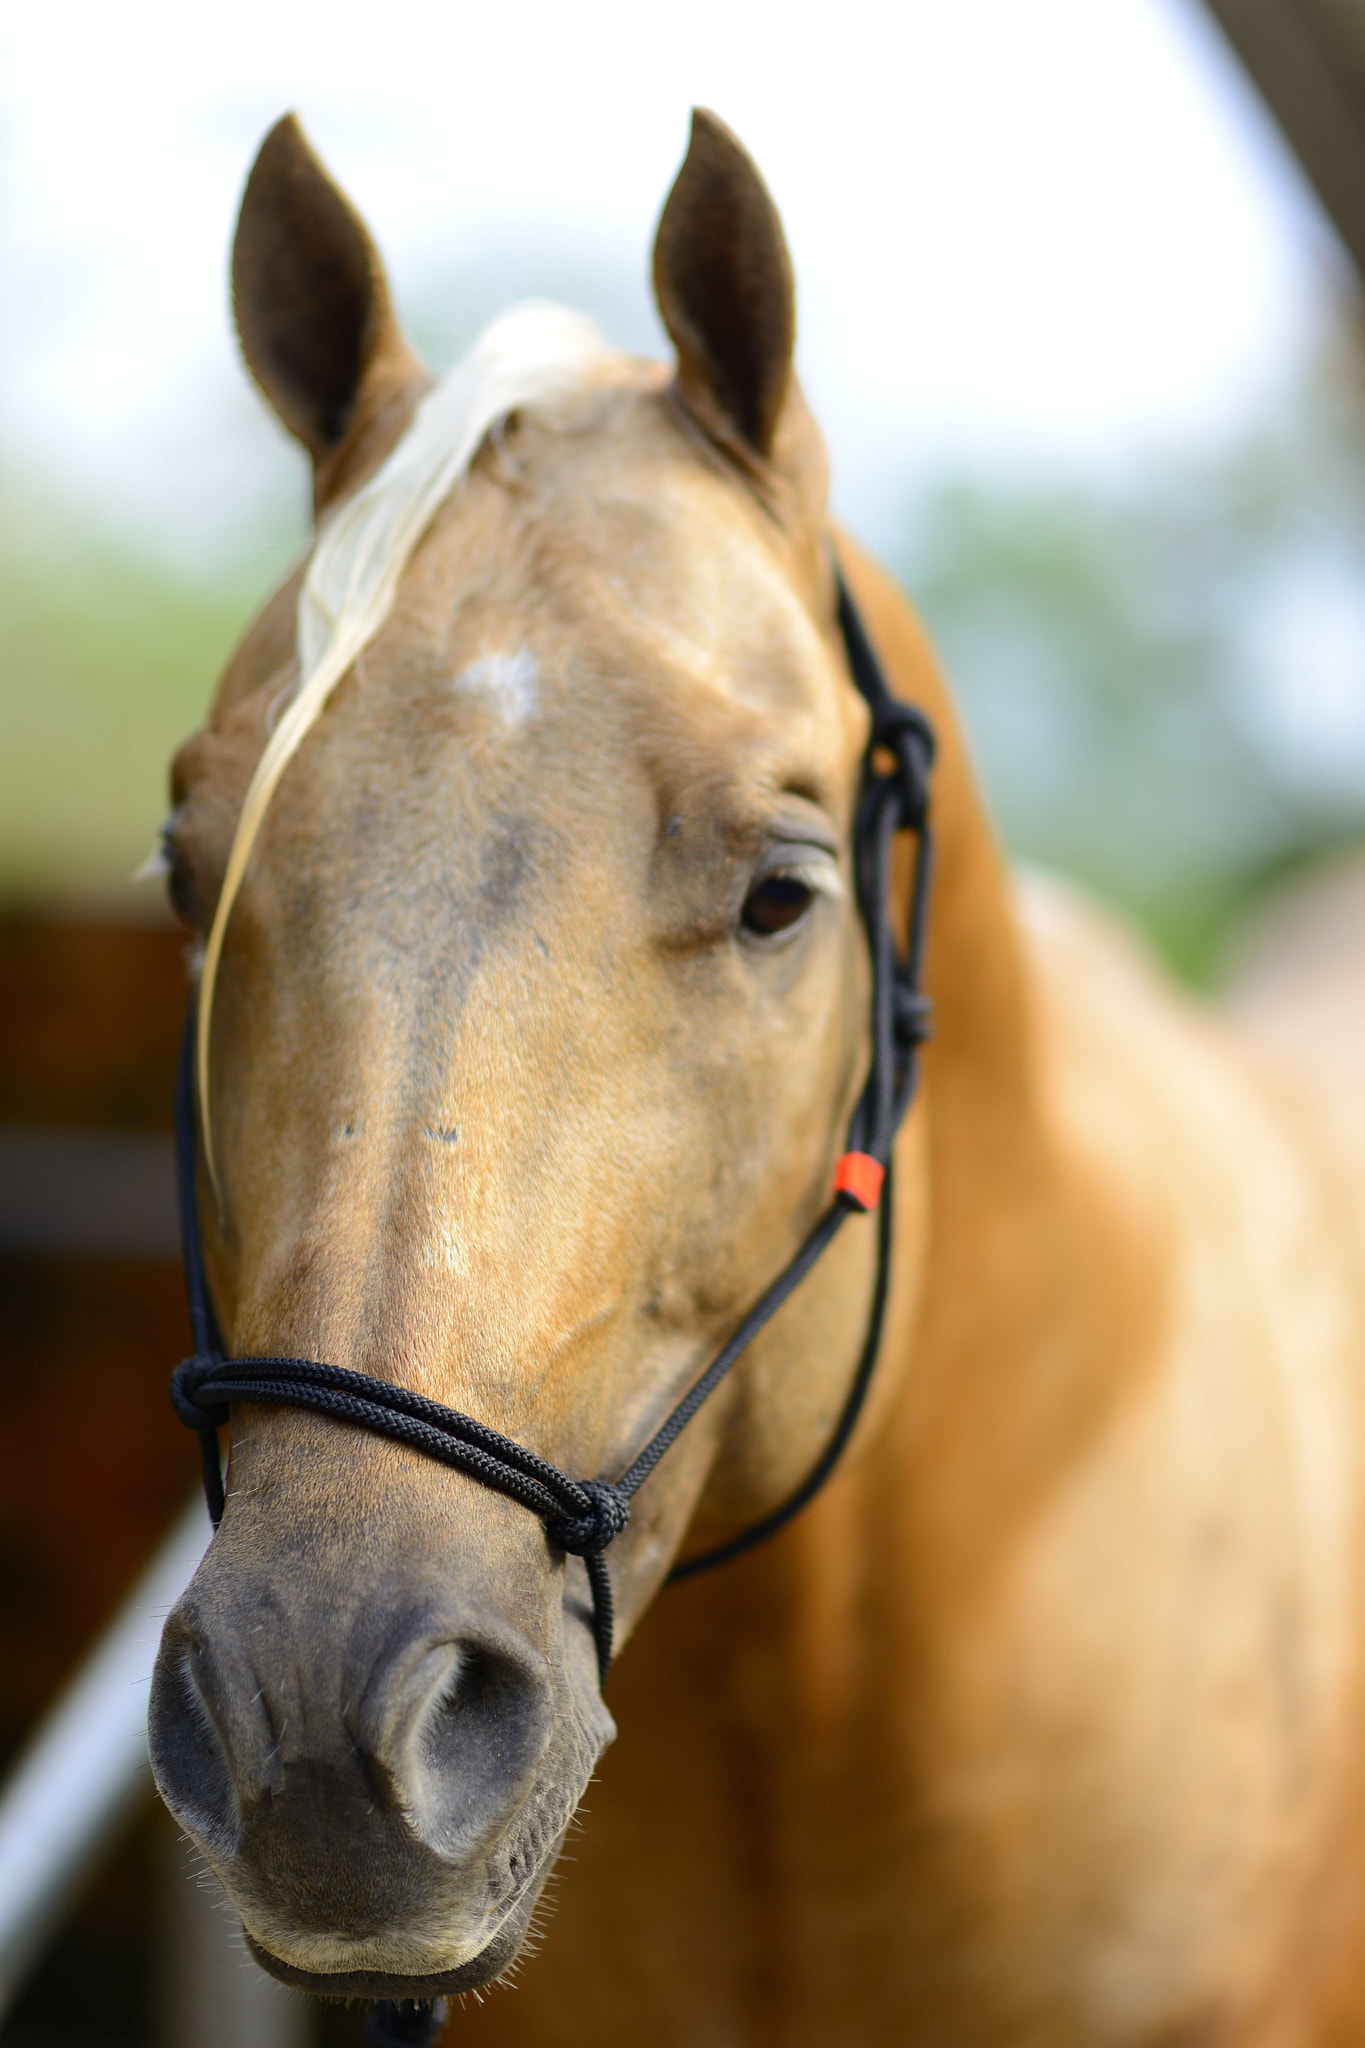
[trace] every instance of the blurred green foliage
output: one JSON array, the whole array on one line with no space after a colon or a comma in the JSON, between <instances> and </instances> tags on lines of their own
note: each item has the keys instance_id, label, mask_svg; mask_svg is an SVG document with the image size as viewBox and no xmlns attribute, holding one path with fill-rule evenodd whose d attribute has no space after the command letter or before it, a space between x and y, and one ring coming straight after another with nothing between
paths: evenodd
<instances>
[{"instance_id":1,"label":"blurred green foliage","mask_svg":"<svg viewBox=\"0 0 1365 2048\"><path fill-rule=\"evenodd\" d=\"M48 498L13 478L0 477L0 896L12 901L121 894L151 845L166 808L167 768L174 749L200 722L217 672L263 592L231 565L214 577L196 578Z\"/></svg>"},{"instance_id":2,"label":"blurred green foliage","mask_svg":"<svg viewBox=\"0 0 1365 2048\"><path fill-rule=\"evenodd\" d=\"M1227 937L1257 893L1285 872L1365 830L1365 411L1349 360L1286 404L1277 419L1245 444L1199 462L1166 460L1111 486L960 481L939 484L916 504L896 566L924 613L947 664L996 813L1011 846L1027 859L1069 872L1130 911L1186 979L1214 981Z\"/></svg>"}]
</instances>

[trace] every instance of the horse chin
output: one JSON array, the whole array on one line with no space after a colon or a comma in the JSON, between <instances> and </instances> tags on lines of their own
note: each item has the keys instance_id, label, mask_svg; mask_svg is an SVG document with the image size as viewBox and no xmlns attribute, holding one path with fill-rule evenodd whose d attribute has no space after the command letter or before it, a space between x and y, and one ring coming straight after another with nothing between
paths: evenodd
<instances>
[{"instance_id":1,"label":"horse chin","mask_svg":"<svg viewBox=\"0 0 1365 2048\"><path fill-rule=\"evenodd\" d=\"M503 1974L516 1961L553 1861L551 1857L505 1918L495 1935L477 1954L458 1966L428 1974L406 1975L371 1969L336 1972L316 1972L286 1962L270 1952L244 1927L245 1942L255 1961L269 1974L285 1984L324 1999L371 1999L425 2001L481 1988Z\"/></svg>"}]
</instances>

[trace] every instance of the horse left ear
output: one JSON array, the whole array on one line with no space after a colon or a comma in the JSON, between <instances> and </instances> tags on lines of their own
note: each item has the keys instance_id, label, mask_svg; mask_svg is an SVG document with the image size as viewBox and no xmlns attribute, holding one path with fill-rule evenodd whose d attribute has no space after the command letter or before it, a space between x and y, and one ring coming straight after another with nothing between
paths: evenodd
<instances>
[{"instance_id":1,"label":"horse left ear","mask_svg":"<svg viewBox=\"0 0 1365 2048\"><path fill-rule=\"evenodd\" d=\"M277 123L264 140L245 187L233 249L232 294L237 328L248 368L284 424L314 456L318 501L325 499L357 438L393 398L421 383L425 374L404 339L393 311L383 265L365 224L316 156L292 113Z\"/></svg>"},{"instance_id":2,"label":"horse left ear","mask_svg":"<svg viewBox=\"0 0 1365 2048\"><path fill-rule=\"evenodd\" d=\"M678 353L678 387L685 402L714 439L769 460L792 379L796 301L792 267L778 211L753 162L729 129L712 112L694 108L688 152L662 212L654 247L653 282L660 314Z\"/></svg>"}]
</instances>

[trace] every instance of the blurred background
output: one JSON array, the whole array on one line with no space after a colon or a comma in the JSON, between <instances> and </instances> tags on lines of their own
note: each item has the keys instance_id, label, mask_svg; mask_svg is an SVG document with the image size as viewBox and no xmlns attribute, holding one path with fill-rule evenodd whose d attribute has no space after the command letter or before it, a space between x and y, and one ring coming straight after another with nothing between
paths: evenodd
<instances>
[{"instance_id":1,"label":"blurred background","mask_svg":"<svg viewBox=\"0 0 1365 2048\"><path fill-rule=\"evenodd\" d=\"M645 280L652 229L698 101L715 107L753 151L784 213L799 277L801 374L831 448L837 513L895 569L925 612L955 684L1003 833L1020 856L1066 870L1126 908L1184 980L1214 989L1249 910L1365 830L1365 348L1355 263L1365 257L1365 0L846 0L839 6L699 0L685 14L622 0L507 0L503 6L241 0L229 11L78 1L0 14L0 1285L4 1291L0 1474L0 1761L16 1757L189 1495L195 1457L168 1412L163 1382L186 1345L169 1178L170 1080L184 991L181 946L155 886L130 881L162 818L167 758L196 723L234 636L305 540L306 466L249 388L230 335L225 268L239 189L263 130L291 106L376 233L410 332L439 369L507 302L532 293L570 300L628 348L662 347ZM2 2046L353 2039L352 2016L319 2017L259 1985L146 1790L110 1810L108 1847L18 1965Z\"/></svg>"}]
</instances>

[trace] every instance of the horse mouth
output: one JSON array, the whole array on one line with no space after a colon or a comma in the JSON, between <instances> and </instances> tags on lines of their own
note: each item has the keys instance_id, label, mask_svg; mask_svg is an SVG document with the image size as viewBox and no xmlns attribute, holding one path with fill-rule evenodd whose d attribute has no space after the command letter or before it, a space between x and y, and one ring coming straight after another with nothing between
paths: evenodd
<instances>
[{"instance_id":1,"label":"horse mouth","mask_svg":"<svg viewBox=\"0 0 1365 2048\"><path fill-rule=\"evenodd\" d=\"M287 1985L322 1998L425 2001L481 1988L502 1974L515 1961L545 1881L532 1883L486 1946L466 1962L448 1970L424 1975L405 1975L368 1969L338 1972L315 1972L283 1961L267 1950L244 1928L247 1946L254 1959L267 1973Z\"/></svg>"}]
</instances>

